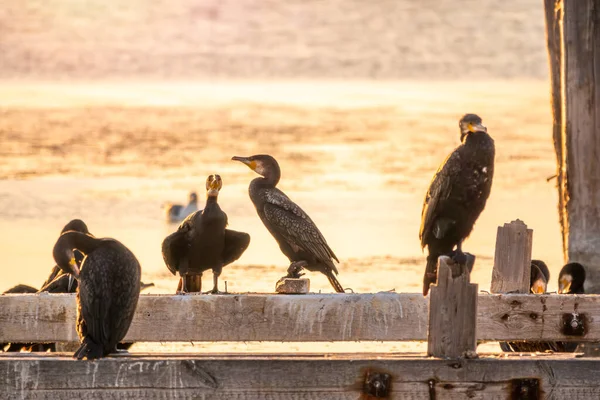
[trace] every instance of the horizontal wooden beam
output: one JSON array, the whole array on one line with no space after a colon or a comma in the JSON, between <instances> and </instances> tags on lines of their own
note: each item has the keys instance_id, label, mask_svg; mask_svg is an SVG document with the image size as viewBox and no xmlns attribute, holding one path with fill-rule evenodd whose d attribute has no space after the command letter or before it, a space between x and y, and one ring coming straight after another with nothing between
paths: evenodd
<instances>
[{"instance_id":1,"label":"horizontal wooden beam","mask_svg":"<svg viewBox=\"0 0 600 400\"><path fill-rule=\"evenodd\" d=\"M16 355L0 355L1 397L25 399L79 399L83 397L117 399L189 398L218 400L225 399L369 399L376 389L380 398L441 399L465 399L542 398L542 393L552 398L587 399L600 398L600 358L576 358L571 355L544 355L521 357L486 357L454 361L415 355L363 354L317 355L226 355L206 356L195 354L164 356L115 356L94 362L76 361L63 355L38 355L21 353Z\"/></svg>"},{"instance_id":2,"label":"horizontal wooden beam","mask_svg":"<svg viewBox=\"0 0 600 400\"><path fill-rule=\"evenodd\" d=\"M327 294L293 295L250 294L236 295L141 295L134 320L126 337L126 341L291 341L403 341L427 339L428 299L419 294L404 294L383 292L375 294ZM478 294L477 338L484 341L507 340L549 340L600 341L600 295L525 295L521 294L501 295ZM0 342L76 341L75 325L76 307L74 295L0 295ZM575 314L584 323L583 336L569 336L561 333L561 327Z\"/></svg>"}]
</instances>

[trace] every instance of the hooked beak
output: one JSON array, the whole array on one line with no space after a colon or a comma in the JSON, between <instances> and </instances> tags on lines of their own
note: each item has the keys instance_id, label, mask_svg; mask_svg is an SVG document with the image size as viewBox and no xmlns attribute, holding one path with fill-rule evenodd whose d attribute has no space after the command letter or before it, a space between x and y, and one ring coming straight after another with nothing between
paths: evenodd
<instances>
[{"instance_id":1,"label":"hooked beak","mask_svg":"<svg viewBox=\"0 0 600 400\"><path fill-rule=\"evenodd\" d=\"M69 274L68 281L67 293L71 293L71 291L73 284L75 280L74 276L71 274Z\"/></svg>"},{"instance_id":2,"label":"hooked beak","mask_svg":"<svg viewBox=\"0 0 600 400\"><path fill-rule=\"evenodd\" d=\"M75 278L79 278L80 272L79 268L76 261L74 257L72 257L69 262L70 274Z\"/></svg>"},{"instance_id":3,"label":"hooked beak","mask_svg":"<svg viewBox=\"0 0 600 400\"><path fill-rule=\"evenodd\" d=\"M570 279L562 278L559 281L559 288L558 293L561 294L565 293L570 291L570 289L572 282Z\"/></svg>"},{"instance_id":4,"label":"hooked beak","mask_svg":"<svg viewBox=\"0 0 600 400\"><path fill-rule=\"evenodd\" d=\"M232 157L232 160L241 162L248 166L248 167L254 171L256 167L256 161L252 161L247 157L243 157L236 156Z\"/></svg>"},{"instance_id":5,"label":"hooked beak","mask_svg":"<svg viewBox=\"0 0 600 400\"><path fill-rule=\"evenodd\" d=\"M487 134L487 129L484 125L476 123L469 123L469 131L474 133L475 132L486 132Z\"/></svg>"},{"instance_id":6,"label":"hooked beak","mask_svg":"<svg viewBox=\"0 0 600 400\"><path fill-rule=\"evenodd\" d=\"M531 292L535 294L541 294L545 293L546 289L546 285L544 281L540 279L537 279L533 284L531 288Z\"/></svg>"}]
</instances>

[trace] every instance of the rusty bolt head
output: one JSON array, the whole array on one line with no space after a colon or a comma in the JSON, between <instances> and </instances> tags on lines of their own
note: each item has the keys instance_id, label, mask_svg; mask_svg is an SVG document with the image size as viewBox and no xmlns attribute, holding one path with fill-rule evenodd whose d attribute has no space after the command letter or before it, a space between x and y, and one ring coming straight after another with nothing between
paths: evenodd
<instances>
[{"instance_id":1,"label":"rusty bolt head","mask_svg":"<svg viewBox=\"0 0 600 400\"><path fill-rule=\"evenodd\" d=\"M391 378L389 374L385 373L373 373L367 372L363 388L364 393L377 398L384 398L388 396L391 382Z\"/></svg>"},{"instance_id":2,"label":"rusty bolt head","mask_svg":"<svg viewBox=\"0 0 600 400\"><path fill-rule=\"evenodd\" d=\"M584 336L587 332L587 316L582 313L565 313L562 317L562 321L561 332L566 335L573 336Z\"/></svg>"}]
</instances>

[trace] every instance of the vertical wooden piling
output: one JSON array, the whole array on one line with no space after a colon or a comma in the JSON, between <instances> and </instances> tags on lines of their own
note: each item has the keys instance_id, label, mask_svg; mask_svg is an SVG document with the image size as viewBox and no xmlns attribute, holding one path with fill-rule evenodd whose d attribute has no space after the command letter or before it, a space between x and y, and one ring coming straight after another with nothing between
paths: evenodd
<instances>
[{"instance_id":1,"label":"vertical wooden piling","mask_svg":"<svg viewBox=\"0 0 600 400\"><path fill-rule=\"evenodd\" d=\"M454 358L476 353L476 334L477 300L478 284L470 284L470 275L467 266L454 263L452 259L446 256L442 256L438 258L437 283L431 286L429 306L428 349L428 356Z\"/></svg>"},{"instance_id":2,"label":"vertical wooden piling","mask_svg":"<svg viewBox=\"0 0 600 400\"><path fill-rule=\"evenodd\" d=\"M502 226L498 227L494 263L492 275L491 290L492 293L529 293L530 289L530 278L533 230L527 228L526 224L518 219Z\"/></svg>"}]
</instances>

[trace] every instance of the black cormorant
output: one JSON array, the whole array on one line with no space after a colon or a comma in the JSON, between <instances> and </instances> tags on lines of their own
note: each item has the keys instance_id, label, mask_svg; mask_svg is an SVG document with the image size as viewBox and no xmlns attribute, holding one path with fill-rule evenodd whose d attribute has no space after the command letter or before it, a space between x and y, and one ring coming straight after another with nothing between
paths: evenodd
<instances>
[{"instance_id":1,"label":"black cormorant","mask_svg":"<svg viewBox=\"0 0 600 400\"><path fill-rule=\"evenodd\" d=\"M438 256L450 253L456 245L457 257L462 258L462 241L469 236L477 219L484 208L491 191L494 169L495 148L494 141L489 135L479 116L472 114L465 114L459 122L462 143L444 161L434 176L425 197L419 236L422 248L428 247L427 263L423 281L423 295L427 295L430 284L436 282Z\"/></svg>"},{"instance_id":2,"label":"black cormorant","mask_svg":"<svg viewBox=\"0 0 600 400\"><path fill-rule=\"evenodd\" d=\"M214 285L211 293L218 293L218 279L223 267L238 259L248 247L250 240L249 234L226 229L228 222L227 214L222 211L218 203L218 194L223 184L220 175L210 175L206 180L207 199L205 208L190 215L182 222L177 231L165 238L162 245L162 252L165 263L174 276L178 271L181 277L177 292L200 292L202 272L212 268Z\"/></svg>"},{"instance_id":3,"label":"black cormorant","mask_svg":"<svg viewBox=\"0 0 600 400\"><path fill-rule=\"evenodd\" d=\"M96 238L90 235L74 231L67 231L60 236L53 249L53 255L57 264L63 271L71 274L79 280L77 295L78 312L76 329L82 344L73 357L79 359L94 359L103 357L116 351L118 343L124 338L132 321L139 297L141 268L138 261L131 251L117 240L106 238ZM85 257L80 269L77 265L73 249L81 251Z\"/></svg>"},{"instance_id":4,"label":"black cormorant","mask_svg":"<svg viewBox=\"0 0 600 400\"><path fill-rule=\"evenodd\" d=\"M541 260L535 260L531 260L530 285L530 291L535 294L541 294L546 293L547 289L547 285L549 281L550 277L550 273L548 268L546 264Z\"/></svg>"},{"instance_id":5,"label":"black cormorant","mask_svg":"<svg viewBox=\"0 0 600 400\"><path fill-rule=\"evenodd\" d=\"M564 265L559 274L558 281L559 286L558 293L563 294L585 294L584 286L586 275L585 269L582 264L575 262Z\"/></svg>"},{"instance_id":6,"label":"black cormorant","mask_svg":"<svg viewBox=\"0 0 600 400\"><path fill-rule=\"evenodd\" d=\"M280 168L276 160L271 155L254 155L249 157L234 156L231 160L240 161L261 176L252 180L249 187L249 194L258 214L265 226L278 243L283 254L287 256L291 263L287 276L297 278L301 269L305 268L310 271L317 271L325 274L336 292L345 292L336 277L338 271L332 260L339 261L322 234L307 214L281 191L276 186L281 176Z\"/></svg>"},{"instance_id":7,"label":"black cormorant","mask_svg":"<svg viewBox=\"0 0 600 400\"><path fill-rule=\"evenodd\" d=\"M180 222L192 213L198 211L198 206L197 204L198 200L196 192L190 192L188 199L188 203L185 207L184 205L167 203L164 207L165 211L165 215L168 222Z\"/></svg>"}]
</instances>

